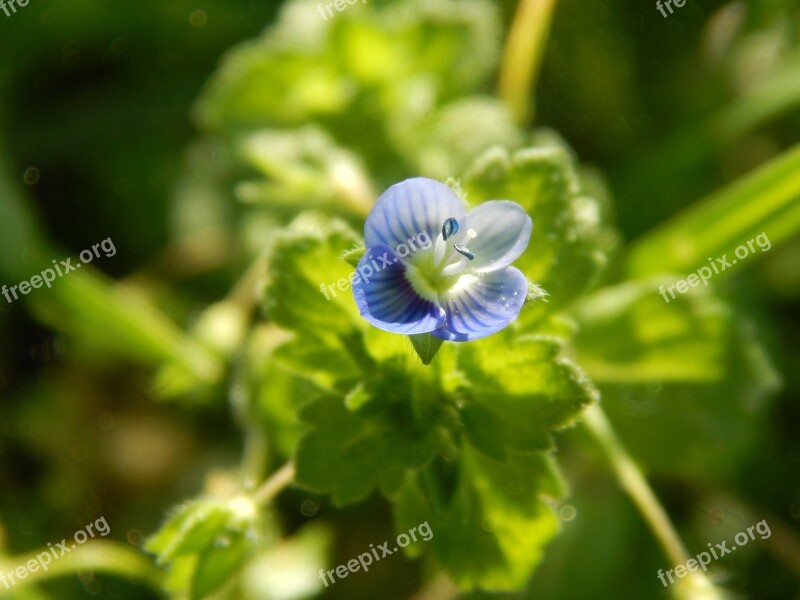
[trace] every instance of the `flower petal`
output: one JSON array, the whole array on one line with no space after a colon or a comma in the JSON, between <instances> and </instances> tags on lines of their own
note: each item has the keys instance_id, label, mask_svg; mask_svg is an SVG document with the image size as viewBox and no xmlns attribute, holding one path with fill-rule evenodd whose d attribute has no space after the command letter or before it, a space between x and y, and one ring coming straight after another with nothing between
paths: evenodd
<instances>
[{"instance_id":1,"label":"flower petal","mask_svg":"<svg viewBox=\"0 0 800 600\"><path fill-rule=\"evenodd\" d=\"M439 298L448 320L444 326L431 332L435 336L445 340L466 341L482 338L498 331L506 326L517 317L526 297L528 283L523 274L514 267L489 272L482 275L463 275L456 287Z\"/></svg>"},{"instance_id":2,"label":"flower petal","mask_svg":"<svg viewBox=\"0 0 800 600\"><path fill-rule=\"evenodd\" d=\"M391 186L379 197L367 218L365 228L365 245L369 248L383 243L397 250L400 244L409 245L409 240L413 240L421 246L428 246L441 234L443 225L447 219L454 218L460 223L466 218L466 211L463 203L453 190L441 183L427 178L413 178ZM422 234L427 235L427 239Z\"/></svg>"},{"instance_id":3,"label":"flower petal","mask_svg":"<svg viewBox=\"0 0 800 600\"><path fill-rule=\"evenodd\" d=\"M520 205L511 201L499 200L482 203L470 211L463 229L466 230L464 240L475 257L469 266L475 272L489 272L508 266L522 254L528 245L533 225L531 219Z\"/></svg>"},{"instance_id":4,"label":"flower petal","mask_svg":"<svg viewBox=\"0 0 800 600\"><path fill-rule=\"evenodd\" d=\"M361 315L374 326L393 333L411 334L429 332L444 324L445 320L445 312L436 304L423 298L416 293L406 278L406 266L397 254L387 245L378 245L369 249L360 260L358 268L358 277L353 280L353 293Z\"/></svg>"}]
</instances>

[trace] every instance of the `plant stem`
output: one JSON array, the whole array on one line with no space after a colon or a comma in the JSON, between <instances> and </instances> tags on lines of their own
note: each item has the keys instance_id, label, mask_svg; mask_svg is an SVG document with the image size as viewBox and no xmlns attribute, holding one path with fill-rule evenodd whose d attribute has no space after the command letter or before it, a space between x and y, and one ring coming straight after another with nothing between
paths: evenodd
<instances>
[{"instance_id":1,"label":"plant stem","mask_svg":"<svg viewBox=\"0 0 800 600\"><path fill-rule=\"evenodd\" d=\"M242 485L247 492L252 491L263 478L268 463L269 447L268 438L257 410L257 393L248 378L247 357L242 357L233 374L230 394L232 407L236 420L242 425L244 440L243 455L241 469Z\"/></svg>"},{"instance_id":2,"label":"plant stem","mask_svg":"<svg viewBox=\"0 0 800 600\"><path fill-rule=\"evenodd\" d=\"M597 404L585 409L583 423L603 451L624 490L629 496L653 533L670 563L675 566L685 564L690 557L683 543L664 509L642 473L620 442L602 409ZM703 573L688 570L684 579L678 578L672 591L677 598L702 599L722 598L723 596Z\"/></svg>"},{"instance_id":3,"label":"plant stem","mask_svg":"<svg viewBox=\"0 0 800 600\"><path fill-rule=\"evenodd\" d=\"M268 264L268 260L266 255L262 254L253 261L245 272L236 283L227 296L226 300L233 303L238 306L249 316L256 306L258 301L257 287L260 282L265 280L267 276Z\"/></svg>"},{"instance_id":4,"label":"plant stem","mask_svg":"<svg viewBox=\"0 0 800 600\"><path fill-rule=\"evenodd\" d=\"M499 94L508 105L516 122L522 124L533 119L534 108L529 96L537 81L544 50L557 0L520 0L506 43L499 78Z\"/></svg>"},{"instance_id":5,"label":"plant stem","mask_svg":"<svg viewBox=\"0 0 800 600\"><path fill-rule=\"evenodd\" d=\"M286 464L277 471L254 492L251 498L254 503L259 506L263 506L269 502L281 491L293 482L296 473L294 465L291 462Z\"/></svg>"}]
</instances>

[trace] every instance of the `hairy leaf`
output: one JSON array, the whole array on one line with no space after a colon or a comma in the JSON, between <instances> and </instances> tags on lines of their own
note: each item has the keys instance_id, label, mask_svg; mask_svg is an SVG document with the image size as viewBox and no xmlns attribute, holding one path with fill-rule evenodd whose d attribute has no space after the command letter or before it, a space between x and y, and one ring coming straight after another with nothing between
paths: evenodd
<instances>
[{"instance_id":1,"label":"hairy leaf","mask_svg":"<svg viewBox=\"0 0 800 600\"><path fill-rule=\"evenodd\" d=\"M437 462L406 481L397 499L396 518L398 531L403 531L427 521L433 533L430 545L436 559L459 586L465 589L477 587L490 590L514 590L523 586L542 557L544 547L558 530L557 519L544 501L546 497L557 498L565 494L564 486L549 456L542 453L511 456L507 462L497 462L467 447L458 456ZM421 542L409 547L410 552L416 554L427 548Z\"/></svg>"}]
</instances>

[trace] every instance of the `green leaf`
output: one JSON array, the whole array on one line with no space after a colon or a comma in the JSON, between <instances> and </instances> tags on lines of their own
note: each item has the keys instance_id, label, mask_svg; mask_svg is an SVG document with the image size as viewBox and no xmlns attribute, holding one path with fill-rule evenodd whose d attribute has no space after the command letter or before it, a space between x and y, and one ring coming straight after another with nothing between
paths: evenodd
<instances>
[{"instance_id":1,"label":"green leaf","mask_svg":"<svg viewBox=\"0 0 800 600\"><path fill-rule=\"evenodd\" d=\"M192 580L190 597L194 600L201 600L217 590L230 579L234 577L246 560L253 544L244 533L239 531L230 531L220 535L206 547L199 557Z\"/></svg>"},{"instance_id":2,"label":"green leaf","mask_svg":"<svg viewBox=\"0 0 800 600\"><path fill-rule=\"evenodd\" d=\"M498 62L501 31L499 10L492 3L478 0L412 0L404 3L390 3L384 8L374 4L375 17L366 19L354 11L334 26L332 38L333 50L341 55L347 71L370 87L406 89L409 81L430 78L437 80L436 86L443 99L455 98L479 90L491 75Z\"/></svg>"},{"instance_id":3,"label":"green leaf","mask_svg":"<svg viewBox=\"0 0 800 600\"><path fill-rule=\"evenodd\" d=\"M375 196L366 178L364 164L350 152L340 147L319 126L307 126L296 130L261 130L244 138L239 144L241 152L248 162L265 176L266 180L241 183L237 188L237 194L241 200L250 203L261 203L277 207L284 205L296 211L305 208L324 208L334 211L344 209L349 213L364 216L369 211Z\"/></svg>"},{"instance_id":4,"label":"green leaf","mask_svg":"<svg viewBox=\"0 0 800 600\"><path fill-rule=\"evenodd\" d=\"M445 180L463 172L474 160L491 147L517 148L523 143L523 134L514 124L505 104L496 99L484 97L467 97L451 103L412 122L407 119L393 121L391 134L393 143L407 160L414 172L434 179Z\"/></svg>"},{"instance_id":5,"label":"green leaf","mask_svg":"<svg viewBox=\"0 0 800 600\"><path fill-rule=\"evenodd\" d=\"M413 555L429 548L450 577L463 589L480 588L494 591L519 589L523 587L542 557L544 546L558 531L558 521L545 502L544 498L560 498L565 492L564 486L549 455L541 453L523 455L513 454L504 462L495 461L467 447L457 458L437 461L413 477L409 477L397 498L396 511L397 531L405 531L427 521L434 535L429 542L417 542L407 550Z\"/></svg>"},{"instance_id":6,"label":"green leaf","mask_svg":"<svg viewBox=\"0 0 800 600\"><path fill-rule=\"evenodd\" d=\"M206 502L196 501L181 506L168 520L159 531L147 540L144 545L145 550L157 554L159 563L165 563L172 557L183 540L184 532L190 530L198 522L198 517L203 518L210 509L211 505Z\"/></svg>"},{"instance_id":7,"label":"green leaf","mask_svg":"<svg viewBox=\"0 0 800 600\"><path fill-rule=\"evenodd\" d=\"M350 333L356 328L365 326L353 299L350 283L356 272L339 257L346 251L358 246L361 240L343 221L328 218L312 213L304 213L295 220L289 228L276 239L269 255L268 283L264 291L264 307L270 319L283 327L333 341L339 335Z\"/></svg>"},{"instance_id":8,"label":"green leaf","mask_svg":"<svg viewBox=\"0 0 800 600\"><path fill-rule=\"evenodd\" d=\"M304 334L277 349L274 355L274 361L293 374L303 377L312 382L319 388L333 392L343 392L352 387L362 373L358 363L354 360L346 343L349 338L337 338L316 336L311 334Z\"/></svg>"},{"instance_id":9,"label":"green leaf","mask_svg":"<svg viewBox=\"0 0 800 600\"><path fill-rule=\"evenodd\" d=\"M301 439L296 455L297 482L315 491L331 494L334 502L341 505L361 500L378 487L387 495L392 495L400 485L407 471L416 468L432 459L441 444L437 426L442 419L443 399L432 383L427 385L399 363L389 362L376 367L375 374L348 397L349 403L341 396L328 397L308 405L301 416L312 427Z\"/></svg>"},{"instance_id":10,"label":"green leaf","mask_svg":"<svg viewBox=\"0 0 800 600\"><path fill-rule=\"evenodd\" d=\"M434 336L429 333L415 334L409 336L414 349L422 361L423 365L429 365L443 344L443 340Z\"/></svg>"},{"instance_id":11,"label":"green leaf","mask_svg":"<svg viewBox=\"0 0 800 600\"><path fill-rule=\"evenodd\" d=\"M178 510L157 533L146 542L145 549L150 552L157 554L159 564L165 564L182 555L198 553L210 543L231 521L232 515L230 508L222 501L199 499L181 506Z\"/></svg>"},{"instance_id":12,"label":"green leaf","mask_svg":"<svg viewBox=\"0 0 800 600\"><path fill-rule=\"evenodd\" d=\"M238 496L230 499L200 498L182 505L156 534L146 541L145 550L157 554L157 563L169 566L166 587L177 596L189 593L191 598L204 598L234 576L255 543L267 541L267 534L272 537L271 525L263 519L257 508L248 497Z\"/></svg>"},{"instance_id":13,"label":"green leaf","mask_svg":"<svg viewBox=\"0 0 800 600\"><path fill-rule=\"evenodd\" d=\"M759 429L765 399L780 383L763 350L753 324L702 288L694 289L667 304L658 293L659 278L608 288L580 302L574 310L581 326L574 341L576 357L597 383L603 399L603 407L621 439L632 454L652 471L700 477L724 477L753 442Z\"/></svg>"},{"instance_id":14,"label":"green leaf","mask_svg":"<svg viewBox=\"0 0 800 600\"><path fill-rule=\"evenodd\" d=\"M490 143L506 143L519 135L510 126L503 107L489 98L475 98L461 104L466 94L483 93L497 65L501 40L500 15L496 5L483 0L412 0L407 2L361 3L329 20L320 19L313 4L297 0L285 4L279 21L259 39L234 48L210 83L197 108L198 119L207 131L215 135L265 127L283 129L318 122L336 142L357 154L387 184L414 172L444 177L452 175ZM259 189L243 188L241 192L285 204L294 191L267 183ZM457 151L442 145L457 132L468 135L460 137ZM466 112L479 118L467 123ZM437 108L454 104L440 114ZM468 124L479 131L464 130Z\"/></svg>"},{"instance_id":15,"label":"green leaf","mask_svg":"<svg viewBox=\"0 0 800 600\"><path fill-rule=\"evenodd\" d=\"M357 411L369 402L371 398L368 391L363 383L359 383L345 396L344 403L348 410L352 412Z\"/></svg>"},{"instance_id":16,"label":"green leaf","mask_svg":"<svg viewBox=\"0 0 800 600\"><path fill-rule=\"evenodd\" d=\"M800 230L800 146L796 146L757 170L697 203L657 229L635 242L627 257L627 270L631 277L640 278L659 273L672 272L689 274L708 264L708 258L727 256L732 258L735 250L763 232L772 246L797 235ZM752 261L765 249L753 244L755 248L748 259ZM728 269L720 275L736 272Z\"/></svg>"},{"instance_id":17,"label":"green leaf","mask_svg":"<svg viewBox=\"0 0 800 600\"><path fill-rule=\"evenodd\" d=\"M568 360L559 356L562 344L558 338L547 336L516 336L508 329L482 340L458 347L458 367L465 375L468 382L460 391L459 414L470 442L486 454L500 460L504 459L508 451L532 451L551 448L550 432L572 423L584 407L596 399L596 391L580 370Z\"/></svg>"},{"instance_id":18,"label":"green leaf","mask_svg":"<svg viewBox=\"0 0 800 600\"><path fill-rule=\"evenodd\" d=\"M470 203L475 204L494 199L510 199L522 205L533 220L533 232L527 249L514 265L549 294L548 303L536 303L525 310L529 313L543 314L564 306L576 298L594 283L608 261L608 257L616 242L615 235L608 225L608 209L602 199L590 194L595 190L586 189L577 171L571 151L556 136L539 134L531 147L511 153L499 147L488 151L466 172L462 185Z\"/></svg>"},{"instance_id":19,"label":"green leaf","mask_svg":"<svg viewBox=\"0 0 800 600\"><path fill-rule=\"evenodd\" d=\"M574 340L578 361L596 382L629 382L676 381L706 383L719 380L724 370L723 360L729 344L730 310L704 288L699 287L667 304L657 290L669 279L654 278L640 282L630 282L606 288L579 301L571 311L580 324Z\"/></svg>"},{"instance_id":20,"label":"green leaf","mask_svg":"<svg viewBox=\"0 0 800 600\"><path fill-rule=\"evenodd\" d=\"M256 391L259 415L267 432L270 443L275 445L283 457L287 459L293 455L299 439L304 429L298 414L300 407L321 395L318 388L309 381L285 370L274 361L268 361L263 377L257 383Z\"/></svg>"},{"instance_id":21,"label":"green leaf","mask_svg":"<svg viewBox=\"0 0 800 600\"><path fill-rule=\"evenodd\" d=\"M360 123L382 123L388 115L397 114L417 105L423 114L427 111L427 102L421 104L407 94L410 83L436 81L429 91L445 100L480 88L497 64L500 34L498 12L491 3L481 1L419 0L382 6L375 3L361 4L330 19L322 20L311 3L296 1L286 3L277 24L268 30L260 40L245 43L231 52L212 81L198 107L198 114L205 127L235 129L245 126L292 125L326 118L334 129L353 135L355 129L346 121L358 106ZM374 102L359 102L371 91Z\"/></svg>"}]
</instances>

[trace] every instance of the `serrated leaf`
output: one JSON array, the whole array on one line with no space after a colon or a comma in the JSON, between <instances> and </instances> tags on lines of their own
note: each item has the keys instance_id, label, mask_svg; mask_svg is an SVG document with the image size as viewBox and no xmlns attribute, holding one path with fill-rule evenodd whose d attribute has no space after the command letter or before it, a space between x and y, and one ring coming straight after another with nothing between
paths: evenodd
<instances>
[{"instance_id":1,"label":"serrated leaf","mask_svg":"<svg viewBox=\"0 0 800 600\"><path fill-rule=\"evenodd\" d=\"M458 458L447 463L451 474L442 474L442 468L428 467L416 476L408 479L397 499L396 518L398 532L427 521L433 533L431 541L410 546L410 553L416 554L429 548L450 577L463 589L481 588L495 591L521 589L542 557L544 547L558 530L558 521L542 498L563 496L564 486L550 457L545 454L511 455L506 463L495 461L467 447ZM442 484L453 487L451 493L441 494ZM442 482L443 477L450 477L455 483Z\"/></svg>"},{"instance_id":2,"label":"serrated leaf","mask_svg":"<svg viewBox=\"0 0 800 600\"><path fill-rule=\"evenodd\" d=\"M309 405L303 412L303 418L313 428L301 438L296 456L297 482L319 492L331 494L335 503L341 505L361 500L378 487L387 495L392 495L400 485L407 471L426 463L437 453L440 444L437 428L442 408L441 399L434 388L423 398L413 391L415 381L410 374L402 369L384 367L377 369L376 378L368 380L359 393L359 400L348 409L342 396L329 397Z\"/></svg>"},{"instance_id":3,"label":"serrated leaf","mask_svg":"<svg viewBox=\"0 0 800 600\"><path fill-rule=\"evenodd\" d=\"M434 336L429 333L424 333L420 334L414 334L409 336L413 347L424 365L429 365L443 344L443 340Z\"/></svg>"},{"instance_id":4,"label":"serrated leaf","mask_svg":"<svg viewBox=\"0 0 800 600\"><path fill-rule=\"evenodd\" d=\"M494 199L510 199L522 205L533 220L533 232L527 249L514 264L530 279L549 293L548 304L538 303L526 312L550 312L569 303L594 283L608 260L608 256L616 241L614 234L607 224L606 207L583 186L569 149L553 135L538 135L533 146L510 154L505 149L495 148L485 153L466 173L461 185L472 205Z\"/></svg>"},{"instance_id":5,"label":"serrated leaf","mask_svg":"<svg viewBox=\"0 0 800 600\"><path fill-rule=\"evenodd\" d=\"M289 229L276 239L269 255L268 283L264 291L263 305L270 319L279 325L295 331L304 331L319 337L333 336L350 333L357 327L364 325L353 300L350 285L351 276L355 271L340 259L341 254L355 245L359 240L358 236L342 221L313 214L305 214L298 217Z\"/></svg>"},{"instance_id":6,"label":"serrated leaf","mask_svg":"<svg viewBox=\"0 0 800 600\"><path fill-rule=\"evenodd\" d=\"M497 459L503 459L509 450L522 451L544 450L551 447L550 432L572 422L585 406L596 399L596 390L577 367L559 355L562 344L560 339L549 336L517 336L511 331L503 331L493 336L458 347L458 367L466 376L468 383L461 391L460 416L470 442L484 453Z\"/></svg>"},{"instance_id":7,"label":"serrated leaf","mask_svg":"<svg viewBox=\"0 0 800 600\"><path fill-rule=\"evenodd\" d=\"M491 147L517 148L522 144L523 134L514 124L506 104L496 99L485 97L467 97L448 104L412 123L405 119L393 121L392 140L407 159L414 171L420 175L443 180L461 173L478 157Z\"/></svg>"},{"instance_id":8,"label":"serrated leaf","mask_svg":"<svg viewBox=\"0 0 800 600\"><path fill-rule=\"evenodd\" d=\"M274 353L274 361L292 373L307 379L322 389L342 392L352 387L362 373L357 362L353 358L342 339L304 334L293 341L283 345Z\"/></svg>"}]
</instances>

